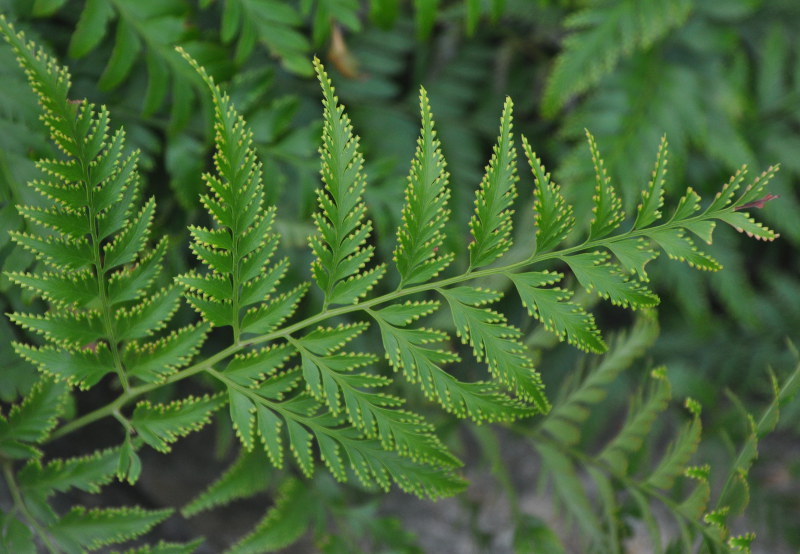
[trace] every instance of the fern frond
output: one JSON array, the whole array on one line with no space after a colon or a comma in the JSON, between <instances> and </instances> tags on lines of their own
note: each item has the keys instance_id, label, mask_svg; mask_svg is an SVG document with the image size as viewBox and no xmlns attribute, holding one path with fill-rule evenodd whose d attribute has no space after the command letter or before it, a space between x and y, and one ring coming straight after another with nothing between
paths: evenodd
<instances>
[{"instance_id":1,"label":"fern frond","mask_svg":"<svg viewBox=\"0 0 800 554\"><path fill-rule=\"evenodd\" d=\"M261 492L267 488L268 479L264 471L264 454L256 450L251 451L241 450L238 457L223 474L198 496L191 500L181 511L183 517L191 517L201 512L217 506L224 505L236 499L246 498Z\"/></svg>"},{"instance_id":2,"label":"fern frond","mask_svg":"<svg viewBox=\"0 0 800 554\"><path fill-rule=\"evenodd\" d=\"M90 455L65 459L53 459L43 466L39 460L31 460L19 471L17 475L20 488L30 503L33 498L37 504L37 511L47 512L45 501L56 492L64 492L72 488L92 493L98 493L101 487L109 483L114 477L118 456L118 448L113 448L95 452Z\"/></svg>"},{"instance_id":3,"label":"fern frond","mask_svg":"<svg viewBox=\"0 0 800 554\"><path fill-rule=\"evenodd\" d=\"M13 279L52 303L44 315L12 314L11 319L26 328L43 336L50 344L37 348L17 344L14 348L46 374L82 388L89 387L110 372L115 372L125 391L130 388L130 377L146 371L138 371L134 359L123 361L125 349L136 348L139 342L165 326L178 307L179 297L174 287L155 293L150 289L160 269L166 246L164 240L153 250L147 250L155 207L152 197L138 208L139 178L136 170L138 153L124 155L125 135L121 129L110 135L109 111L85 101L69 99L70 77L68 71L14 29L4 18L0 18L0 29L12 47L43 107L43 120L63 156L59 159L40 160L37 165L48 176L32 184L50 205L40 208L20 207L20 214L33 224L47 229L45 239L17 232L14 239L40 260L57 268L54 272L14 274Z\"/></svg>"},{"instance_id":4,"label":"fern frond","mask_svg":"<svg viewBox=\"0 0 800 554\"><path fill-rule=\"evenodd\" d=\"M140 536L165 519L172 513L172 509L156 510L146 510L138 507L126 508L86 509L82 507L74 507L48 528L48 532L57 540L60 548L69 553L83 552L85 547L94 550L106 545L126 541Z\"/></svg>"},{"instance_id":5,"label":"fern frond","mask_svg":"<svg viewBox=\"0 0 800 554\"><path fill-rule=\"evenodd\" d=\"M439 254L444 239L443 230L449 217L447 205L450 195L448 184L449 177L436 133L426 90L420 88L421 134L417 141L417 148L408 179L403 210L403 224L398 230L394 257L401 280L399 288L421 282L426 282L435 277L453 261L454 253Z\"/></svg>"},{"instance_id":6,"label":"fern frond","mask_svg":"<svg viewBox=\"0 0 800 554\"><path fill-rule=\"evenodd\" d=\"M641 284L628 279L618 266L612 263L608 263L609 255L596 251L594 252L566 256L562 258L569 266L579 283L589 292L596 291L600 296L609 300L614 304L633 309L644 307L652 307L661 302L657 296Z\"/></svg>"},{"instance_id":7,"label":"fern frond","mask_svg":"<svg viewBox=\"0 0 800 554\"><path fill-rule=\"evenodd\" d=\"M645 438L649 434L656 419L666 408L671 397L671 387L665 376L665 367L655 369L651 372L650 389L644 394L644 398L634 397L631 402L629 412L620 432L610 441L606 445L598 455L598 459L603 461L615 475L624 475L628 473L630 457L640 451Z\"/></svg>"},{"instance_id":8,"label":"fern frond","mask_svg":"<svg viewBox=\"0 0 800 554\"><path fill-rule=\"evenodd\" d=\"M747 502L747 474L755 457L758 437L772 429L777 421L777 407L800 391L800 368L796 369L781 388L775 383L775 399L758 422L746 414L750 433L729 471L729 476L719 495L716 507L710 505L711 492L710 465L688 465L697 452L701 436L700 404L689 398L685 404L691 419L677 431L666 451L650 463L642 453L646 437L652 433L653 424L666 408L671 393L664 368L652 371L648 392L636 395L623 425L597 454L588 455L580 448L583 427L593 407L605 398L607 388L621 371L655 339L656 329L652 321L640 320L629 336L613 347L599 366L587 374L582 382L570 389L533 434L534 444L563 507L577 522L593 547L608 549L619 543L620 538L612 523L618 520L613 516L624 496L630 496L646 526L654 551L663 552L661 522L655 518L652 503L660 503L673 518L680 533L672 546L688 552L697 548L698 537L709 551L723 551L739 546L747 553L754 534L730 536L728 517L739 512ZM582 465L597 487L597 500L608 521L608 526L602 526L578 469Z\"/></svg>"},{"instance_id":9,"label":"fern frond","mask_svg":"<svg viewBox=\"0 0 800 554\"><path fill-rule=\"evenodd\" d=\"M664 192L665 178L667 170L668 152L668 144L666 136L662 136L658 151L656 162L652 173L652 177L647 187L642 193L642 201L638 208L634 228L639 228L646 227L656 221L661 217L661 209L664 203Z\"/></svg>"},{"instance_id":10,"label":"fern frond","mask_svg":"<svg viewBox=\"0 0 800 554\"><path fill-rule=\"evenodd\" d=\"M385 265L380 265L365 271L361 271L373 256L374 246L366 243L372 231L372 222L366 216L366 204L362 201L367 179L363 173L364 158L359 151L359 138L353 134L352 126L343 106L339 104L330 80L319 62L316 58L314 64L323 93L324 116L321 175L325 186L317 191L320 211L313 215L318 234L310 237L310 246L316 258L312 264L312 275L324 294L324 305L354 303L374 286L385 272Z\"/></svg>"},{"instance_id":11,"label":"fern frond","mask_svg":"<svg viewBox=\"0 0 800 554\"><path fill-rule=\"evenodd\" d=\"M190 397L173 401L168 404L154 405L147 401L139 402L133 412L130 421L138 436L147 444L159 452L167 453L172 449L169 445L184 436L201 428L209 422L212 414L223 405L221 396Z\"/></svg>"},{"instance_id":12,"label":"fern frond","mask_svg":"<svg viewBox=\"0 0 800 554\"><path fill-rule=\"evenodd\" d=\"M599 353L605 352L606 347L592 315L585 312L582 307L569 301L573 292L556 287L549 287L564 278L562 274L546 272L515 273L510 276L516 287L522 301L529 313L541 322L547 330L554 333L560 339L565 339L570 343L584 350Z\"/></svg>"},{"instance_id":13,"label":"fern frond","mask_svg":"<svg viewBox=\"0 0 800 554\"><path fill-rule=\"evenodd\" d=\"M286 259L270 266L279 238L272 230L275 209L263 207L264 197L261 165L254 150L252 133L234 107L229 97L195 61L180 51L209 87L214 101L216 149L214 159L217 176L207 173L202 176L210 191L200 198L217 226L213 228L192 227L192 250L200 261L209 267L209 272L204 275L189 273L178 277L177 281L185 287L187 300L212 326L232 326L235 343L243 333L265 333L291 315L304 292L303 287L273 299L273 295L288 266Z\"/></svg>"},{"instance_id":14,"label":"fern frond","mask_svg":"<svg viewBox=\"0 0 800 554\"><path fill-rule=\"evenodd\" d=\"M252 54L256 45L262 42L273 56L277 56L288 71L305 76L312 74L312 69L308 61L310 44L306 36L299 29L305 22L293 5L275 0L258 1L252 0L224 0L222 11L220 37L223 43L227 44L235 42L235 62L242 65Z\"/></svg>"},{"instance_id":15,"label":"fern frond","mask_svg":"<svg viewBox=\"0 0 800 554\"><path fill-rule=\"evenodd\" d=\"M309 508L309 503L312 499L306 486L296 479L287 479L278 490L274 506L269 509L264 517L256 526L253 531L227 550L225 554L247 554L259 552L271 552L279 550L288 546L297 540L307 529L311 522L315 511Z\"/></svg>"},{"instance_id":16,"label":"fern frond","mask_svg":"<svg viewBox=\"0 0 800 554\"><path fill-rule=\"evenodd\" d=\"M639 318L629 332L618 337L612 347L605 355L601 363L575 388L562 400L554 405L551 411L541 425L542 430L566 445L574 445L578 443L581 435L581 428L589 414L589 408L604 399L607 395L605 388L611 384L621 372L625 370L654 343L658 333L657 323L652 317L644 316Z\"/></svg>"},{"instance_id":17,"label":"fern frond","mask_svg":"<svg viewBox=\"0 0 800 554\"><path fill-rule=\"evenodd\" d=\"M546 114L553 115L571 98L586 91L614 68L620 59L638 50L647 49L674 28L683 24L691 10L692 4L689 0L653 0L649 2L639 2L635 0L626 0L610 4L593 5L567 18L564 25L572 32L565 40L563 52L559 55L551 72L543 95L542 108Z\"/></svg>"},{"instance_id":18,"label":"fern frond","mask_svg":"<svg viewBox=\"0 0 800 554\"><path fill-rule=\"evenodd\" d=\"M513 203L517 195L515 184L518 179L516 168L516 151L514 147L512 134L513 106L511 99L507 98L504 104L497 143L493 148L493 153L476 195L475 212L470 221L469 225L473 240L469 246L471 269L478 268L492 263L509 249L512 243L511 236L512 227Z\"/></svg>"},{"instance_id":19,"label":"fern frond","mask_svg":"<svg viewBox=\"0 0 800 554\"><path fill-rule=\"evenodd\" d=\"M594 167L596 184L594 191L592 212L593 216L591 222L589 234L589 240L603 238L618 228L624 219L625 215L622 210L621 201L610 181L594 137L586 129L586 134Z\"/></svg>"},{"instance_id":20,"label":"fern frond","mask_svg":"<svg viewBox=\"0 0 800 554\"><path fill-rule=\"evenodd\" d=\"M531 148L526 137L522 135L522 143L525 154L533 173L536 187L534 204L536 232L536 248L539 253L547 252L562 242L574 227L575 221L572 207L567 203L556 184L551 181L550 175Z\"/></svg>"},{"instance_id":21,"label":"fern frond","mask_svg":"<svg viewBox=\"0 0 800 554\"><path fill-rule=\"evenodd\" d=\"M417 414L402 410L403 400L390 395L364 390L386 386L391 381L386 378L366 373L354 373L357 368L374 363L377 359L374 355L339 351L347 343L366 329L366 325L357 324L335 328L318 328L301 338L289 340L300 353L302 372L309 393L320 402L326 404L331 414L337 416L343 412L349 422L370 438L378 438L384 448L394 450L409 458L444 467L460 464L434 434L433 427Z\"/></svg>"},{"instance_id":22,"label":"fern frond","mask_svg":"<svg viewBox=\"0 0 800 554\"><path fill-rule=\"evenodd\" d=\"M32 444L43 442L57 423L57 418L61 416L65 406L67 392L65 386L44 379L40 379L20 404L13 405L6 416L0 415L0 451L5 456L11 459L23 459L31 457L38 457L42 454Z\"/></svg>"},{"instance_id":23,"label":"fern frond","mask_svg":"<svg viewBox=\"0 0 800 554\"><path fill-rule=\"evenodd\" d=\"M232 417L237 434L245 448L252 449L255 443L255 433L259 434L274 465L282 467L286 440L297 464L307 477L315 472L312 445L316 441L320 457L336 479L346 480L348 465L364 485L388 489L393 481L403 490L422 496L437 497L450 494L464 486L462 480L453 474L452 461L444 466L425 463L425 459L433 459L434 455L425 455L431 440L430 436L420 436L408 450L411 454L420 450L425 457L417 460L387 449L378 439L369 438L352 426L342 426L343 421L331 414L309 394L295 392L299 375L297 370L268 379L256 389L250 389L240 386L223 374L215 371L210 373L228 387ZM438 454L435 458L440 465L444 458Z\"/></svg>"}]
</instances>

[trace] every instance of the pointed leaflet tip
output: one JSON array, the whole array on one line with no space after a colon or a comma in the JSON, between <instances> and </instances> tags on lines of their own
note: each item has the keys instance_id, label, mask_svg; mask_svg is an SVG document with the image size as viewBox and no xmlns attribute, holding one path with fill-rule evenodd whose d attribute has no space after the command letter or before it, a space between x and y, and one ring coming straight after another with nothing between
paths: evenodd
<instances>
[{"instance_id":1,"label":"pointed leaflet tip","mask_svg":"<svg viewBox=\"0 0 800 554\"><path fill-rule=\"evenodd\" d=\"M733 211L738 211L753 208L762 209L766 203L771 200L780 198L780 195L767 194L767 195L757 200L735 207Z\"/></svg>"}]
</instances>

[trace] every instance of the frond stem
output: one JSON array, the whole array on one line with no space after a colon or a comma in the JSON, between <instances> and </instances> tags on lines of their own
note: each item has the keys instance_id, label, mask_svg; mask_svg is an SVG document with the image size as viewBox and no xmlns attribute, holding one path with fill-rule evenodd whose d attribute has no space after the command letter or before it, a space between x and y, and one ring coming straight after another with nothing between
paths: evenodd
<instances>
[{"instance_id":1,"label":"frond stem","mask_svg":"<svg viewBox=\"0 0 800 554\"><path fill-rule=\"evenodd\" d=\"M27 523L29 527L33 529L39 537L49 552L54 554L60 551L54 546L46 532L28 510L21 492L18 485L15 480L11 461L8 461L3 464L3 474L12 497L15 509L17 509Z\"/></svg>"},{"instance_id":2,"label":"frond stem","mask_svg":"<svg viewBox=\"0 0 800 554\"><path fill-rule=\"evenodd\" d=\"M487 268L394 291L360 303L328 309L279 330L244 340L230 346L207 358L173 374L162 381L130 388L114 401L64 425L51 434L47 441L59 438L102 418L113 414L114 410L118 409L137 397L166 385L180 381L201 372L206 371L214 376L223 375L212 368L215 364L251 346L279 339L289 340L289 336L308 327L332 318L363 310L367 311L374 306L408 296L458 284L467 281L493 275L515 272L533 264L548 260L557 259L584 250L601 247L607 244L644 236L657 230L679 228L688 222L715 219L715 214L730 210L723 209L712 213L705 213L678 221L669 221L661 225L626 232L619 235L588 241L566 249L539 254L534 253L527 259L507 265Z\"/></svg>"}]
</instances>

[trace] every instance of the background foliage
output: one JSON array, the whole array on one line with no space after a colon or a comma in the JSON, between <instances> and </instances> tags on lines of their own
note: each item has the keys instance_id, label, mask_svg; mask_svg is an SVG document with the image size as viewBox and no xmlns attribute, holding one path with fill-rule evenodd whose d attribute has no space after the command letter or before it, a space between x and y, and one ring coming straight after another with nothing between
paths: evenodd
<instances>
[{"instance_id":1,"label":"background foliage","mask_svg":"<svg viewBox=\"0 0 800 554\"><path fill-rule=\"evenodd\" d=\"M406 176L418 131L417 86L427 88L453 187L447 250L466 258L472 197L496 134L496 120L507 94L515 99L515 130L527 136L547 166L560 168L555 176L580 221L589 217L586 188L595 185L583 129L594 133L626 209L636 206L662 134L668 137L672 154L666 190L678 194L689 184L707 198L744 162L755 171L774 162L783 165L770 190L781 197L763 208L763 219L783 236L774 244L743 242L730 229L717 229L714 252L726 270L708 276L660 258L648 266L652 287L670 301L659 309L660 335L637 370L622 373L608 386L609 398L592 422L623 417L620 407L651 367L666 365L674 398L694 397L703 405L706 459L722 458L749 435L741 421L740 404L757 413L770 400L769 366L782 376L797 363L786 342L800 326L798 182L800 137L800 6L792 0L525 1L278 0L0 0L0 10L72 68L75 95L108 105L116 125L125 125L129 146L140 149L146 181L159 206L155 227L170 235L166 275L184 273L195 264L189 258L187 225L205 221L199 199L213 146L212 111L203 81L173 48L180 45L226 88L253 131L254 146L265 166L266 201L281 206L275 223L287 255L296 261L287 281L298 283L311 260L304 244L314 228L321 119L311 60L315 53L324 58L361 139L369 182L364 195L376 222L377 256L391 260ZM23 270L33 259L21 249L13 249L5 231L24 229L14 206L38 201L24 184L37 176L32 159L51 154L35 101L7 46L0 47L0 227L0 264L4 271ZM768 455L767 472L755 475L751 515L767 550L781 543L800 548L800 536L791 516L800 513L796 481L800 409L788 405L776 436L761 447ZM538 365L551 391L568 391L571 369L595 364L531 325L523 340L532 349L545 351ZM323 495L333 514L310 517L350 520L340 514L356 502L327 482L311 489L296 479L269 486L277 510L296 510L312 495ZM7 345L21 334L4 319L0 324L1 400L10 401L33 385L32 371ZM363 518L368 534L388 544L413 545L414 540L387 520ZM2 312L25 310L31 298L0 276ZM596 313L603 329L628 327L631 322L617 309L598 306ZM582 444L594 450L612 433L590 423ZM525 245L529 208L519 209L516 243ZM76 399L81 413L103 403L100 393ZM479 461L494 463L493 444L484 436ZM597 524L578 505L576 516L590 535ZM664 429L685 418L685 412L670 407ZM229 456L231 437L218 436L220 459ZM541 447L542 464L564 462ZM284 529L287 544L306 529ZM187 516L209 507L195 503L183 510ZM517 526L536 534L540 521ZM464 440L462 431L451 429L451 441ZM648 437L647 447L658 450L663 443ZM189 311L174 316L188 323ZM255 463L244 457L234 467Z\"/></svg>"}]
</instances>

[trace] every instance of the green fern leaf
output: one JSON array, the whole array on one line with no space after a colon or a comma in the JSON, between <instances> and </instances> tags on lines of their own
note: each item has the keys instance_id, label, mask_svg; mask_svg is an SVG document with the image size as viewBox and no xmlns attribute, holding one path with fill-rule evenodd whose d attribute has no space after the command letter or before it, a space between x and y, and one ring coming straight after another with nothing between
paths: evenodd
<instances>
[{"instance_id":1,"label":"green fern leaf","mask_svg":"<svg viewBox=\"0 0 800 554\"><path fill-rule=\"evenodd\" d=\"M44 505L45 500L57 491L64 492L74 488L91 493L98 493L102 487L110 482L115 475L117 459L119 453L117 448L113 448L95 452L86 456L63 459L53 459L43 466L39 460L31 460L18 472L17 477L21 489L28 500L36 497L38 506Z\"/></svg>"},{"instance_id":2,"label":"green fern leaf","mask_svg":"<svg viewBox=\"0 0 800 554\"><path fill-rule=\"evenodd\" d=\"M468 417L477 422L510 421L530 415L532 411L522 404L503 394L495 384L484 382L467 383L459 380L443 369L443 365L461 360L455 353L433 345L451 340L446 333L429 328L406 328L412 321L437 309L439 303L408 302L403 304L392 305L377 311L369 311L380 326L384 349L391 365L397 370L402 370L407 380L420 386L427 399L436 401L447 411L459 417Z\"/></svg>"},{"instance_id":3,"label":"green fern leaf","mask_svg":"<svg viewBox=\"0 0 800 554\"><path fill-rule=\"evenodd\" d=\"M512 129L512 117L513 103L508 97L504 104L498 139L476 196L474 213L469 224L473 239L469 246L471 269L478 268L492 263L511 247L512 216L513 212L512 206L517 195L515 184L518 179L516 171L516 151L513 144Z\"/></svg>"},{"instance_id":4,"label":"green fern leaf","mask_svg":"<svg viewBox=\"0 0 800 554\"><path fill-rule=\"evenodd\" d=\"M679 432L677 436L672 442L656 468L652 470L647 480L647 484L664 490L671 490L674 484L675 479L680 476L698 447L701 439L702 427L699 413L693 412L692 421L685 425Z\"/></svg>"},{"instance_id":5,"label":"green fern leaf","mask_svg":"<svg viewBox=\"0 0 800 554\"><path fill-rule=\"evenodd\" d=\"M630 366L635 359L643 354L647 348L654 343L658 333L657 323L651 318L645 317L639 319L627 335L620 335L613 346L604 357L601 363L573 390L562 400L556 404L541 425L542 429L554 438L567 445L575 445L580 441L582 425L590 415L589 408L606 397L606 388L616 379L619 374Z\"/></svg>"},{"instance_id":6,"label":"green fern leaf","mask_svg":"<svg viewBox=\"0 0 800 554\"><path fill-rule=\"evenodd\" d=\"M613 304L635 309L643 307L651 307L659 304L659 298L653 293L640 284L627 279L618 266L608 263L608 255L603 252L593 252L566 256L562 258L570 267L579 283L589 292L596 291L601 297L609 299Z\"/></svg>"},{"instance_id":7,"label":"green fern leaf","mask_svg":"<svg viewBox=\"0 0 800 554\"><path fill-rule=\"evenodd\" d=\"M164 337L147 342L132 341L127 344L123 356L123 362L128 369L130 375L148 383L157 382L172 374L181 368L189 364L207 337L208 325L201 323L194 325L189 325L175 331Z\"/></svg>"},{"instance_id":8,"label":"green fern leaf","mask_svg":"<svg viewBox=\"0 0 800 554\"><path fill-rule=\"evenodd\" d=\"M178 308L182 292L176 287L170 287L156 292L131 309L120 307L115 314L117 318L115 333L118 340L127 341L144 338L163 328Z\"/></svg>"},{"instance_id":9,"label":"green fern leaf","mask_svg":"<svg viewBox=\"0 0 800 554\"><path fill-rule=\"evenodd\" d=\"M240 333L266 333L292 314L306 289L301 286L286 294L270 298L288 266L285 260L271 267L269 265L277 246L278 238L272 231L274 208L264 209L261 165L256 158L252 134L230 100L199 65L185 53L180 51L209 87L214 101L216 151L214 157L217 175L203 174L210 193L200 197L218 227L214 228L192 227L192 249L198 259L209 267L210 272L204 275L189 272L176 280L185 287L187 301L213 326L232 326L235 342L239 342Z\"/></svg>"},{"instance_id":10,"label":"green fern leaf","mask_svg":"<svg viewBox=\"0 0 800 554\"><path fill-rule=\"evenodd\" d=\"M619 227L625 216L622 210L621 200L612 186L593 136L587 129L586 134L594 167L596 183L593 198L592 219L590 227L589 240L595 240L605 237Z\"/></svg>"},{"instance_id":11,"label":"green fern leaf","mask_svg":"<svg viewBox=\"0 0 800 554\"><path fill-rule=\"evenodd\" d=\"M307 529L311 523L314 512L310 491L299 481L295 479L288 479L282 485L277 494L275 504L255 527L252 532L226 551L226 554L255 554L265 552L273 552L284 548L295 542Z\"/></svg>"},{"instance_id":12,"label":"green fern leaf","mask_svg":"<svg viewBox=\"0 0 800 554\"><path fill-rule=\"evenodd\" d=\"M104 247L104 267L106 271L120 265L128 264L134 260L137 254L143 247L148 240L155 207L156 206L152 197L137 216L127 224L124 230L115 237L114 241Z\"/></svg>"},{"instance_id":13,"label":"green fern leaf","mask_svg":"<svg viewBox=\"0 0 800 554\"><path fill-rule=\"evenodd\" d=\"M544 324L545 329L555 334L560 339L566 338L568 342L584 350L599 353L604 352L607 348L591 314L586 313L580 306L569 301L572 295L571 291L546 286L554 284L563 278L563 274L546 272L530 272L510 275L523 303L531 314Z\"/></svg>"},{"instance_id":14,"label":"green fern leaf","mask_svg":"<svg viewBox=\"0 0 800 554\"><path fill-rule=\"evenodd\" d=\"M168 243L167 239L163 237L152 251L143 255L135 266L122 271L111 273L108 284L108 300L111 305L132 301L139 300L150 287L160 272Z\"/></svg>"},{"instance_id":15,"label":"green fern leaf","mask_svg":"<svg viewBox=\"0 0 800 554\"><path fill-rule=\"evenodd\" d=\"M264 303L257 307L252 307L245 312L242 318L241 328L242 332L264 334L268 333L277 328L289 317L294 313L309 287L308 283L302 283L289 291L276 297L268 303Z\"/></svg>"},{"instance_id":16,"label":"green fern leaf","mask_svg":"<svg viewBox=\"0 0 800 554\"><path fill-rule=\"evenodd\" d=\"M567 204L557 185L551 181L550 175L531 148L526 138L522 135L522 144L526 156L533 173L536 187L534 204L536 231L536 248L539 253L545 252L554 248L564 240L574 227L575 221L572 205Z\"/></svg>"},{"instance_id":17,"label":"green fern leaf","mask_svg":"<svg viewBox=\"0 0 800 554\"><path fill-rule=\"evenodd\" d=\"M332 415L337 416L342 412L342 404L348 421L370 438L378 437L384 448L393 449L405 456L433 464L451 466L459 463L447 450L433 434L433 429L421 416L399 409L403 401L397 397L363 390L385 386L390 382L387 378L365 373L354 373L354 369L374 363L377 357L370 354L338 352L344 345L366 329L364 323L334 328L318 328L310 333L310 341L305 337L289 340L300 353L302 361L302 371L309 393L320 402L326 404Z\"/></svg>"},{"instance_id":18,"label":"green fern leaf","mask_svg":"<svg viewBox=\"0 0 800 554\"><path fill-rule=\"evenodd\" d=\"M663 37L672 29L682 24L690 12L692 4L689 0L653 0L645 3L634 0L625 0L621 2L595 4L566 18L565 25L572 33L565 39L563 51L558 57L549 77L543 97L542 108L545 114L552 115L574 96L582 93L598 82L606 74L612 71L622 57L630 55L637 50L644 50Z\"/></svg>"},{"instance_id":19,"label":"green fern leaf","mask_svg":"<svg viewBox=\"0 0 800 554\"><path fill-rule=\"evenodd\" d=\"M58 418L62 413L66 399L66 388L61 384L40 380L26 396L22 403L13 405L6 416L0 415L0 449L6 457L15 458L25 458L39 455L36 449L23 443L39 443L45 440L50 432L55 426Z\"/></svg>"},{"instance_id":20,"label":"green fern leaf","mask_svg":"<svg viewBox=\"0 0 800 554\"><path fill-rule=\"evenodd\" d=\"M238 354L231 359L224 371L226 376L240 385L247 386L255 385L266 377L273 374L280 369L288 358L294 354L294 350L289 344L274 345L255 351L251 351L246 354Z\"/></svg>"},{"instance_id":21,"label":"green fern leaf","mask_svg":"<svg viewBox=\"0 0 800 554\"><path fill-rule=\"evenodd\" d=\"M81 58L93 50L100 42L106 34L106 26L108 22L114 15L112 5L102 0L88 0L80 16L74 32L71 38L68 53L71 58Z\"/></svg>"},{"instance_id":22,"label":"green fern leaf","mask_svg":"<svg viewBox=\"0 0 800 554\"><path fill-rule=\"evenodd\" d=\"M324 118L322 156L322 177L325 187L318 190L319 211L313 216L319 234L310 237L310 246L316 257L312 265L312 275L324 294L325 305L353 303L368 292L384 274L385 266L381 265L366 271L361 270L373 256L374 246L366 244L372 229L372 221L365 220L366 208L362 198L366 184L366 178L363 173L363 157L358 149L359 139L353 133L349 118L335 95L330 80L319 62L315 59L315 67L323 92Z\"/></svg>"},{"instance_id":23,"label":"green fern leaf","mask_svg":"<svg viewBox=\"0 0 800 554\"><path fill-rule=\"evenodd\" d=\"M205 426L210 420L212 414L223 405L222 396L191 397L173 401L168 404L154 405L147 401L139 402L134 410L130 422L140 438L151 447L160 452L167 453L171 450L170 443L174 442L180 438Z\"/></svg>"},{"instance_id":24,"label":"green fern leaf","mask_svg":"<svg viewBox=\"0 0 800 554\"><path fill-rule=\"evenodd\" d=\"M406 198L403 210L403 224L398 231L394 257L401 280L400 288L413 284L428 281L436 276L452 262L454 254L438 254L444 239L442 231L449 217L447 205L450 195L447 185L449 177L434 126L426 90L420 88L420 106L422 127L410 173L406 190Z\"/></svg>"},{"instance_id":25,"label":"green fern leaf","mask_svg":"<svg viewBox=\"0 0 800 554\"><path fill-rule=\"evenodd\" d=\"M684 261L694 268L710 271L717 271L723 268L721 264L708 255L698 250L690 237L686 236L682 229L663 229L656 231L648 232L648 236L656 242L667 254L672 259Z\"/></svg>"},{"instance_id":26,"label":"green fern leaf","mask_svg":"<svg viewBox=\"0 0 800 554\"><path fill-rule=\"evenodd\" d=\"M145 533L172 514L172 509L156 510L145 510L138 507L126 508L86 509L82 507L74 507L48 528L48 532L57 540L60 547L67 553L81 553L86 548L94 550L106 545L129 540Z\"/></svg>"},{"instance_id":27,"label":"green fern leaf","mask_svg":"<svg viewBox=\"0 0 800 554\"><path fill-rule=\"evenodd\" d=\"M236 499L250 497L267 489L268 479L264 473L264 455L255 450L250 453L243 449L234 463L215 481L204 491L185 506L181 511L182 515L187 518L214 507L227 504Z\"/></svg>"},{"instance_id":28,"label":"green fern leaf","mask_svg":"<svg viewBox=\"0 0 800 554\"><path fill-rule=\"evenodd\" d=\"M114 364L112 355L106 344L98 344L94 347L88 347L76 350L70 350L48 346L36 347L20 343L11 343L15 351L19 356L33 364L43 373L56 381L64 381L70 385L85 390L95 385L107 374L113 371Z\"/></svg>"},{"instance_id":29,"label":"green fern leaf","mask_svg":"<svg viewBox=\"0 0 800 554\"><path fill-rule=\"evenodd\" d=\"M86 307L97 300L98 294L91 272L87 270L68 275L47 272L40 275L26 273L12 272L7 274L10 280L40 296L47 301L67 305L77 305L81 307Z\"/></svg>"},{"instance_id":30,"label":"green fern leaf","mask_svg":"<svg viewBox=\"0 0 800 554\"><path fill-rule=\"evenodd\" d=\"M664 190L665 178L667 170L668 154L668 143L665 136L663 136L660 143L656 161L652 176L647 188L642 193L642 201L638 209L636 219L634 223L634 229L646 227L656 221L661 217L661 211L664 201Z\"/></svg>"},{"instance_id":31,"label":"green fern leaf","mask_svg":"<svg viewBox=\"0 0 800 554\"><path fill-rule=\"evenodd\" d=\"M3 17L0 28L26 71L32 87L40 97L44 113L43 119L54 141L63 152L65 160L41 160L37 166L48 174L47 179L32 184L51 204L42 209L21 209L26 218L54 231L46 239L17 233L16 240L44 262L61 266L57 273L16 274L17 281L36 290L41 296L55 301L45 315L14 314L11 319L56 344L34 349L20 345L16 349L47 373L80 387L89 387L108 372L115 371L124 389L129 389L128 372L136 373L136 366L122 366L123 353L132 341L148 336L165 326L177 308L179 297L173 288L154 294L150 289L159 270L166 246L163 240L153 252L146 249L155 208L152 197L138 209L137 152L123 156L125 135L121 129L109 137L109 113L105 108L96 109L90 102L69 100L70 77L68 71L14 30ZM75 301L68 302L66 295L76 291Z\"/></svg>"},{"instance_id":32,"label":"green fern leaf","mask_svg":"<svg viewBox=\"0 0 800 554\"><path fill-rule=\"evenodd\" d=\"M262 42L273 56L277 56L288 71L305 76L312 75L312 69L308 61L310 46L308 39L299 29L305 23L293 5L273 0L224 0L221 22L221 40L227 44L236 40L235 57L236 64L243 64L251 55L257 43Z\"/></svg>"},{"instance_id":33,"label":"green fern leaf","mask_svg":"<svg viewBox=\"0 0 800 554\"><path fill-rule=\"evenodd\" d=\"M666 408L671 397L671 389L668 382L664 376L665 368L652 370L651 390L646 394L646 399L637 399L633 401L627 418L619 432L604 448L598 455L599 459L605 462L613 473L617 475L627 475L629 467L629 460L632 455L640 451L644 440L650 431L655 420Z\"/></svg>"},{"instance_id":34,"label":"green fern leaf","mask_svg":"<svg viewBox=\"0 0 800 554\"><path fill-rule=\"evenodd\" d=\"M605 246L612 252L619 262L622 268L629 273L636 273L640 281L647 282L649 279L645 267L648 263L657 257L658 253L650 247L649 243L642 238L636 238L609 243Z\"/></svg>"},{"instance_id":35,"label":"green fern leaf","mask_svg":"<svg viewBox=\"0 0 800 554\"><path fill-rule=\"evenodd\" d=\"M469 287L458 287L450 289L441 289L441 293L447 299L458 334L464 344L470 344L477 359L486 361L490 372L498 381L525 400L533 403L540 412L548 412L549 404L544 394L541 380L523 346L519 341L521 333L518 329L508 324L504 315L480 306L496 301L501 297L500 293Z\"/></svg>"}]
</instances>

